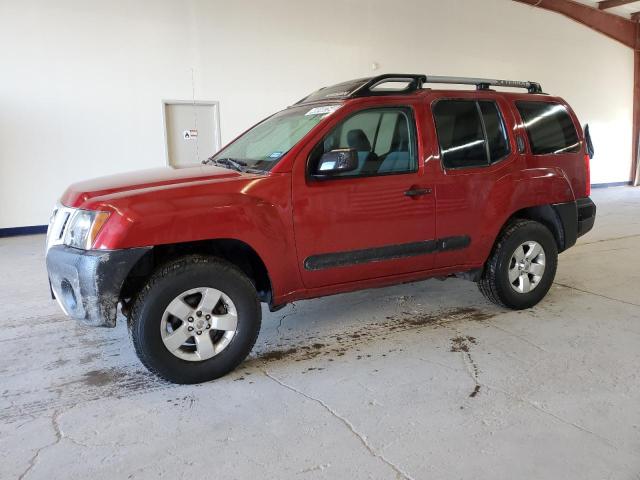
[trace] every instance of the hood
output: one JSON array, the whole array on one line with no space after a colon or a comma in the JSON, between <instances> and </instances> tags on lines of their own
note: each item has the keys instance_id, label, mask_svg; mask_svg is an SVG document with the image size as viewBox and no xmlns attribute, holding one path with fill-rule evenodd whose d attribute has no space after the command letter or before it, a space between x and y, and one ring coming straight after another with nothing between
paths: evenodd
<instances>
[{"instance_id":1,"label":"hood","mask_svg":"<svg viewBox=\"0 0 640 480\"><path fill-rule=\"evenodd\" d=\"M101 177L72 184L65 192L60 200L62 204L69 207L79 207L83 204L97 197L103 197L115 194L126 193L134 193L140 190L162 189L171 186L185 185L203 181L225 181L244 177L249 175L225 168L213 166L198 165L191 167L168 167L143 170Z\"/></svg>"}]
</instances>

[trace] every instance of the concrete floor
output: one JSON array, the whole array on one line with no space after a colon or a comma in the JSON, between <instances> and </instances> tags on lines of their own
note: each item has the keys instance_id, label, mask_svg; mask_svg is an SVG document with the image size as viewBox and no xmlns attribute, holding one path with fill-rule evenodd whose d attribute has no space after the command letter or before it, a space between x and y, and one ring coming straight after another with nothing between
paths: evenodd
<instances>
[{"instance_id":1,"label":"concrete floor","mask_svg":"<svg viewBox=\"0 0 640 480\"><path fill-rule=\"evenodd\" d=\"M63 479L165 478L372 479L640 479L640 288L640 189L621 187L592 192L599 209L595 229L560 258L557 281L543 303L528 312L503 311L486 302L472 283L460 280L436 280L297 303L277 313L264 313L263 330L251 358L227 378L197 386L174 386L148 375L134 355L124 320L114 329L90 329L64 317L50 298L43 263L43 236L0 239L0 478Z\"/></svg>"}]
</instances>

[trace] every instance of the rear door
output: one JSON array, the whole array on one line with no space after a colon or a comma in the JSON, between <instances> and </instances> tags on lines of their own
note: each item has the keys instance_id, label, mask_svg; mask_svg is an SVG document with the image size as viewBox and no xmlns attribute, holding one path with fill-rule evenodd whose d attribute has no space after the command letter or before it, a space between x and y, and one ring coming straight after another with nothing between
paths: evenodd
<instances>
[{"instance_id":1,"label":"rear door","mask_svg":"<svg viewBox=\"0 0 640 480\"><path fill-rule=\"evenodd\" d=\"M303 283L308 289L432 269L433 263L435 220L435 205L432 183L424 175L422 156L421 126L415 120L425 111L418 105L385 103L384 105L364 107L351 111L344 110L332 125L317 136L295 161L293 175L293 198L294 224L298 257ZM357 152L359 163L356 171L343 173L338 176L321 180L312 177L320 154L338 148L354 148Z\"/></svg>"},{"instance_id":2,"label":"rear door","mask_svg":"<svg viewBox=\"0 0 640 480\"><path fill-rule=\"evenodd\" d=\"M432 119L437 141L437 152L431 167L442 172L437 178L436 190L437 200L437 223L436 230L438 238L453 238L458 248L442 249L437 255L434 267L474 266L483 261L481 254L494 239L484 219L491 218L492 204L488 200L497 180L509 173L520 157L509 131L513 128L514 120L512 111L502 97L495 95L462 92L454 97L446 94L436 94L431 106Z\"/></svg>"}]
</instances>

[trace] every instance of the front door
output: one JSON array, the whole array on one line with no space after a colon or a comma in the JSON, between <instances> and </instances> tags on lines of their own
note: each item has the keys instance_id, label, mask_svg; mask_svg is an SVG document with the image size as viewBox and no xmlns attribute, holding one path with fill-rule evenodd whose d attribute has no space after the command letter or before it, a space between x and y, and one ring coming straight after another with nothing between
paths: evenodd
<instances>
[{"instance_id":1,"label":"front door","mask_svg":"<svg viewBox=\"0 0 640 480\"><path fill-rule=\"evenodd\" d=\"M425 178L419 138L420 132L415 123L416 112L412 106L387 106L346 113L333 129L318 141L311 152L306 151L295 163L293 187L294 224L299 265L304 285L312 288L432 269L435 248L435 202L430 180ZM340 148L356 149L359 164L356 170L321 179L313 178L318 160L323 153Z\"/></svg>"}]
</instances>

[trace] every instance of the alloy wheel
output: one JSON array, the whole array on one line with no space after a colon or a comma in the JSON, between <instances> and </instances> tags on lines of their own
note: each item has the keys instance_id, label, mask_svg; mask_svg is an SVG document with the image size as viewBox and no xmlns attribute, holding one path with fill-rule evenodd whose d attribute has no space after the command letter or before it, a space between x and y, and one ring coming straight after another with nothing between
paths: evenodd
<instances>
[{"instance_id":1,"label":"alloy wheel","mask_svg":"<svg viewBox=\"0 0 640 480\"><path fill-rule=\"evenodd\" d=\"M229 297L219 290L208 287L201 287L188 290L175 297L166 308L163 314L160 325L162 340L166 348L174 355L182 360L198 362L210 359L224 350L235 336L237 331L238 314L235 305Z\"/></svg>"},{"instance_id":2,"label":"alloy wheel","mask_svg":"<svg viewBox=\"0 0 640 480\"><path fill-rule=\"evenodd\" d=\"M543 248L538 242L532 241L526 241L516 248L511 257L509 265L508 276L511 287L518 293L529 293L537 287L543 277L545 270L545 253Z\"/></svg>"}]
</instances>

